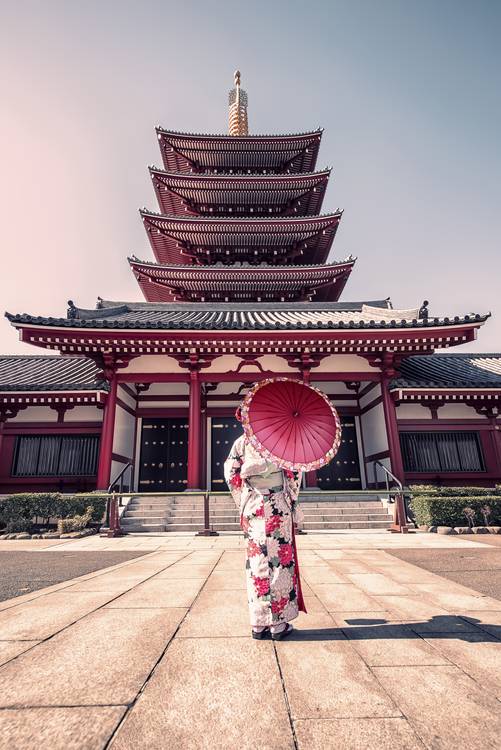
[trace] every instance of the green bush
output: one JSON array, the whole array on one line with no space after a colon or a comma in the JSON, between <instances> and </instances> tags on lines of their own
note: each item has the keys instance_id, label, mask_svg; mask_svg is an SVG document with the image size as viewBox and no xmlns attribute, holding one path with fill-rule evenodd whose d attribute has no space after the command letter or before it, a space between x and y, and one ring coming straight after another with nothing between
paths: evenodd
<instances>
[{"instance_id":1,"label":"green bush","mask_svg":"<svg viewBox=\"0 0 501 750\"><path fill-rule=\"evenodd\" d=\"M85 515L90 505L92 509L91 521L102 522L106 507L106 495L95 497L91 494L68 496L64 496L59 493L22 493L14 495L10 495L0 499L0 526L7 527L11 522L20 524L23 520L31 526L33 521L40 519L47 524L50 518L59 519Z\"/></svg>"},{"instance_id":2,"label":"green bush","mask_svg":"<svg viewBox=\"0 0 501 750\"><path fill-rule=\"evenodd\" d=\"M24 518L19 517L17 518L13 518L7 521L5 528L2 531L2 533L17 533L28 532L31 530L32 524L31 520L24 519Z\"/></svg>"},{"instance_id":3,"label":"green bush","mask_svg":"<svg viewBox=\"0 0 501 750\"><path fill-rule=\"evenodd\" d=\"M480 509L487 504L491 507L490 525L501 525L501 495L457 496L423 495L418 494L411 499L411 507L418 525L437 526L466 526L466 519L464 513L464 507L470 507L476 512L476 525L483 525L483 517Z\"/></svg>"},{"instance_id":4,"label":"green bush","mask_svg":"<svg viewBox=\"0 0 501 750\"><path fill-rule=\"evenodd\" d=\"M473 497L499 495L501 496L501 485L494 488L478 487L445 487L433 485L412 485L408 487L410 492L413 496L424 495L429 496L452 497Z\"/></svg>"}]
</instances>

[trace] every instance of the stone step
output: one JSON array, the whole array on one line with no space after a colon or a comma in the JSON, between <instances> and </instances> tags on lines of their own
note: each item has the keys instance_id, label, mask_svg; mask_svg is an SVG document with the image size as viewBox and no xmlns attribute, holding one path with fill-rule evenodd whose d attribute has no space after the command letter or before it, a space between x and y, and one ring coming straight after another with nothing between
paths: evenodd
<instances>
[{"instance_id":1,"label":"stone step","mask_svg":"<svg viewBox=\"0 0 501 750\"><path fill-rule=\"evenodd\" d=\"M388 513L388 509L383 507L367 508L360 508L356 506L352 508L334 508L330 507L320 508L308 508L307 506L301 505L301 509L305 516L310 516L312 517L325 515L327 513L333 516L344 516L353 513L359 513L363 514L372 513L384 513L385 515Z\"/></svg>"},{"instance_id":2,"label":"stone step","mask_svg":"<svg viewBox=\"0 0 501 750\"><path fill-rule=\"evenodd\" d=\"M392 521L388 520L389 521L384 521L342 522L336 521L304 523L304 530L310 530L337 529L341 530L346 529L385 529L390 527Z\"/></svg>"},{"instance_id":3,"label":"stone step","mask_svg":"<svg viewBox=\"0 0 501 750\"><path fill-rule=\"evenodd\" d=\"M171 517L166 520L168 524L192 523L202 526L204 525L204 516L196 516L184 515L174 518ZM239 523L239 517L234 515L228 516L209 516L209 524L232 523Z\"/></svg>"},{"instance_id":4,"label":"stone step","mask_svg":"<svg viewBox=\"0 0 501 750\"><path fill-rule=\"evenodd\" d=\"M333 522L365 522L376 521L385 522L392 519L388 514L363 514L331 515L329 514L317 516L309 516L305 514L305 523L309 523L314 524L314 523Z\"/></svg>"},{"instance_id":5,"label":"stone step","mask_svg":"<svg viewBox=\"0 0 501 750\"><path fill-rule=\"evenodd\" d=\"M129 533L159 532L166 532L166 524L137 524L124 526L123 529Z\"/></svg>"},{"instance_id":6,"label":"stone step","mask_svg":"<svg viewBox=\"0 0 501 750\"><path fill-rule=\"evenodd\" d=\"M123 527L138 524L155 524L164 525L168 522L168 518L163 516L156 516L150 517L140 516L129 518L131 517L124 516L120 519L120 523Z\"/></svg>"},{"instance_id":7,"label":"stone step","mask_svg":"<svg viewBox=\"0 0 501 750\"><path fill-rule=\"evenodd\" d=\"M382 507L381 501L346 501L346 500L334 502L330 500L323 502L305 502L300 499L300 505L304 508L310 509L321 508L357 507L368 508Z\"/></svg>"},{"instance_id":8,"label":"stone step","mask_svg":"<svg viewBox=\"0 0 501 750\"><path fill-rule=\"evenodd\" d=\"M142 516L140 517L153 516L166 516L170 515L169 509L165 509L161 508L157 509L148 509L144 508L132 509L130 510L127 508L124 514L125 517L135 517Z\"/></svg>"}]
</instances>

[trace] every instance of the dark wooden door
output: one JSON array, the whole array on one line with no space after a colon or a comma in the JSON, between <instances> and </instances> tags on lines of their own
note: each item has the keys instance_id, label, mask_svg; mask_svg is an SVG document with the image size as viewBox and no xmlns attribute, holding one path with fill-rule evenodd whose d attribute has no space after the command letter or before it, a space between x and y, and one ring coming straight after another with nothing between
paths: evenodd
<instances>
[{"instance_id":1,"label":"dark wooden door","mask_svg":"<svg viewBox=\"0 0 501 750\"><path fill-rule=\"evenodd\" d=\"M233 443L243 432L242 427L236 418L232 417L211 418L211 491L229 491L224 478L223 466Z\"/></svg>"},{"instance_id":2,"label":"dark wooden door","mask_svg":"<svg viewBox=\"0 0 501 750\"><path fill-rule=\"evenodd\" d=\"M342 439L338 453L330 464L317 471L317 478L318 486L323 490L356 490L362 488L355 419L354 417L341 417L342 429Z\"/></svg>"},{"instance_id":3,"label":"dark wooden door","mask_svg":"<svg viewBox=\"0 0 501 750\"><path fill-rule=\"evenodd\" d=\"M176 492L186 489L187 479L188 433L188 420L183 418L154 418L152 419L143 419L142 427L139 490L147 492Z\"/></svg>"}]
</instances>

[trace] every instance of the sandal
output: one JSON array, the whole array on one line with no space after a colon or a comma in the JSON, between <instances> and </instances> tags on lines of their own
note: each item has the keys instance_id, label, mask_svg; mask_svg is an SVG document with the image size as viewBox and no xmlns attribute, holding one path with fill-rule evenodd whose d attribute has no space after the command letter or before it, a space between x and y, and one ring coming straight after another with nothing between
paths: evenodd
<instances>
[{"instance_id":1,"label":"sandal","mask_svg":"<svg viewBox=\"0 0 501 750\"><path fill-rule=\"evenodd\" d=\"M258 632L253 630L251 631L252 637L253 639L262 640L268 637L269 633L270 633L269 628L264 628L263 630Z\"/></svg>"},{"instance_id":2,"label":"sandal","mask_svg":"<svg viewBox=\"0 0 501 750\"><path fill-rule=\"evenodd\" d=\"M293 625L289 623L287 623L286 627L280 631L276 633L271 633L271 638L274 640L281 640L287 637L293 630Z\"/></svg>"}]
</instances>

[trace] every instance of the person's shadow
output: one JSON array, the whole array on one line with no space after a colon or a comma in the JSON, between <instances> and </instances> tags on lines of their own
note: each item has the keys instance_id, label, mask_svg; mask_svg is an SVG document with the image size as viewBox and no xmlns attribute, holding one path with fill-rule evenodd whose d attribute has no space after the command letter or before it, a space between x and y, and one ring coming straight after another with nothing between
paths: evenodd
<instances>
[{"instance_id":1,"label":"person's shadow","mask_svg":"<svg viewBox=\"0 0 501 750\"><path fill-rule=\"evenodd\" d=\"M369 640L380 639L384 640L418 638L422 636L428 638L447 638L478 642L482 640L479 636L484 636L486 642L491 642L493 638L501 641L501 625L481 623L477 618L458 615L440 615L434 616L428 620L419 622L389 622L384 619L364 618L361 614L360 618L353 618L346 621L347 625L331 628L307 629L295 629L287 639L297 641L324 640Z\"/></svg>"}]
</instances>

